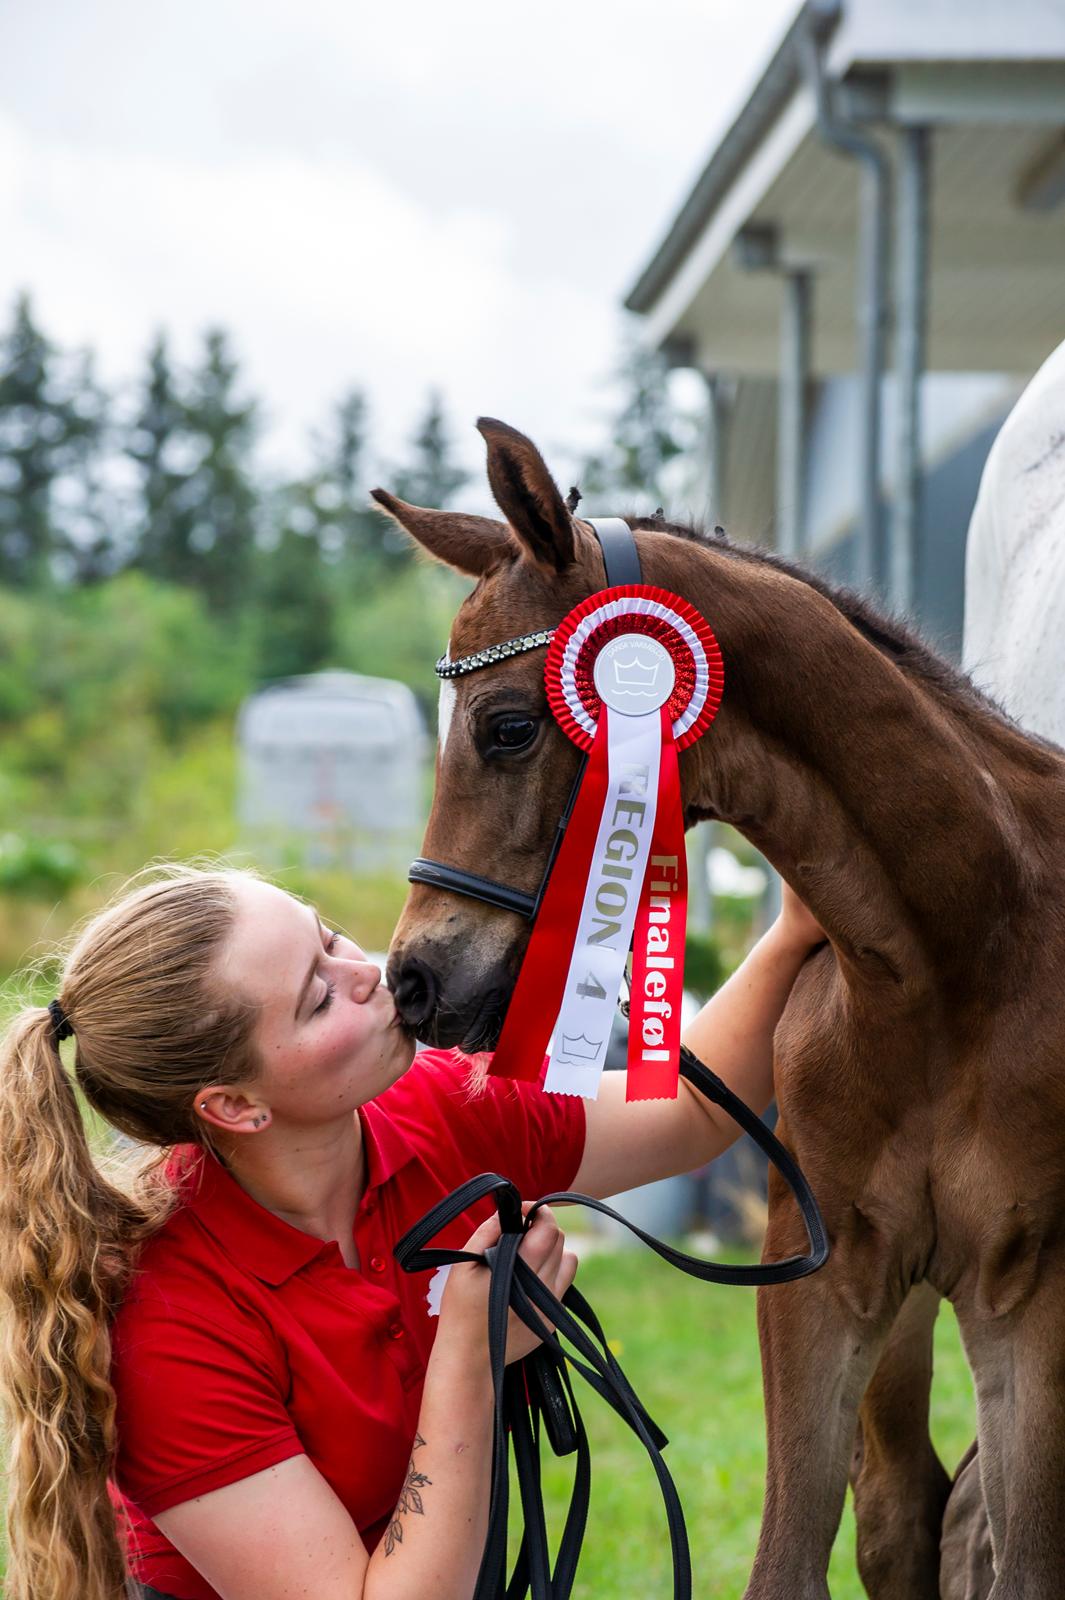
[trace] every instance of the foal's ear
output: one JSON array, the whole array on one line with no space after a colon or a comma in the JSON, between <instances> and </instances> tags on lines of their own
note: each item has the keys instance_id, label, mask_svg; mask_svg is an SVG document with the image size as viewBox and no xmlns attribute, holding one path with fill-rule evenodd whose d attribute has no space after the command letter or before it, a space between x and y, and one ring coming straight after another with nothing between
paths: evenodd
<instances>
[{"instance_id":1,"label":"foal's ear","mask_svg":"<svg viewBox=\"0 0 1065 1600\"><path fill-rule=\"evenodd\" d=\"M560 572L574 562L576 555L576 540L573 519L538 450L523 434L496 419L480 418L476 424L488 445L487 468L489 482L495 499L525 551L537 562Z\"/></svg>"},{"instance_id":2,"label":"foal's ear","mask_svg":"<svg viewBox=\"0 0 1065 1600\"><path fill-rule=\"evenodd\" d=\"M505 524L489 518L413 506L398 499L381 488L369 491L376 504L397 522L429 553L453 568L469 576L478 577L502 557L513 557L513 544Z\"/></svg>"}]
</instances>

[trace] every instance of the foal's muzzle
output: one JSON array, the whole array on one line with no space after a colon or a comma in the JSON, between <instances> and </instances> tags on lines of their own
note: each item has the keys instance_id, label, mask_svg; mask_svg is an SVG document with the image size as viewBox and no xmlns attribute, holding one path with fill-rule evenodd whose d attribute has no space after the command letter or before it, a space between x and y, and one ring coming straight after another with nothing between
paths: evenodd
<instances>
[{"instance_id":1,"label":"foal's muzzle","mask_svg":"<svg viewBox=\"0 0 1065 1600\"><path fill-rule=\"evenodd\" d=\"M456 961L455 975L446 974L422 957L400 949L388 963L388 983L401 1019L421 1040L440 1048L463 1047L469 1054L495 1047L515 978L498 962L479 975L464 972L461 955Z\"/></svg>"}]
</instances>

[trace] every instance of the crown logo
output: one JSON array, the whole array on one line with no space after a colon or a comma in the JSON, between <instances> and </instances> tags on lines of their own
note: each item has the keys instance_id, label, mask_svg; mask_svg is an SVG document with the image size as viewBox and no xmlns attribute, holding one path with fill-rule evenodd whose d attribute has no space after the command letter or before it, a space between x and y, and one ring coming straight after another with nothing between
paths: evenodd
<instances>
[{"instance_id":1,"label":"crown logo","mask_svg":"<svg viewBox=\"0 0 1065 1600\"><path fill-rule=\"evenodd\" d=\"M563 1034L562 1050L556 1054L561 1062L587 1061L595 1061L603 1047L603 1040L593 1041L582 1033L575 1036Z\"/></svg>"},{"instance_id":2,"label":"crown logo","mask_svg":"<svg viewBox=\"0 0 1065 1600\"><path fill-rule=\"evenodd\" d=\"M616 692L620 695L640 696L654 692L659 670L660 663L653 662L649 663L635 655L631 660L623 661L619 658L615 658L612 663L614 674Z\"/></svg>"}]
</instances>

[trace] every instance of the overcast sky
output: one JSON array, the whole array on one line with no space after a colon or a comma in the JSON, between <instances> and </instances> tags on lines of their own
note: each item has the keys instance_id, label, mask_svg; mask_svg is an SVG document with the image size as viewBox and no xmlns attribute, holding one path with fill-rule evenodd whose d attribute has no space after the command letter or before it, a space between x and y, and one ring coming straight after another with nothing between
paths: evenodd
<instances>
[{"instance_id":1,"label":"overcast sky","mask_svg":"<svg viewBox=\"0 0 1065 1600\"><path fill-rule=\"evenodd\" d=\"M307 433L343 388L357 382L371 394L378 457L398 454L432 384L443 390L467 460L483 459L471 422L480 412L499 415L530 433L561 464L598 438L611 398L604 384L618 349L621 298L652 251L796 7L797 0L540 0L535 6L460 0L365 5L359 0L190 0L168 7L137 0L45 0L37 6L7 4L0 22L0 291L5 313L17 288L30 289L45 329L62 343L93 345L109 383L130 380L156 327L171 329L179 355L189 356L204 325L218 321L232 331L250 386L267 404L263 457L280 472L305 464Z\"/></svg>"}]
</instances>

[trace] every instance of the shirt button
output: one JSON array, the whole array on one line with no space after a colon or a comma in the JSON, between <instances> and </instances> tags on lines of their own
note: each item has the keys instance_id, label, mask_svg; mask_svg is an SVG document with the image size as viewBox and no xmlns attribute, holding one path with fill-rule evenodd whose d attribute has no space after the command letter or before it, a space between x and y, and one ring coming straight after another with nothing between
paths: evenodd
<instances>
[{"instance_id":1,"label":"shirt button","mask_svg":"<svg viewBox=\"0 0 1065 1600\"><path fill-rule=\"evenodd\" d=\"M362 1213L366 1216L370 1216L374 1214L377 1208L376 1201L372 1199L368 1199L364 1204Z\"/></svg>"},{"instance_id":2,"label":"shirt button","mask_svg":"<svg viewBox=\"0 0 1065 1600\"><path fill-rule=\"evenodd\" d=\"M371 1270L378 1273L383 1272L385 1267L385 1260L380 1256L376 1255L371 1258L370 1263Z\"/></svg>"},{"instance_id":3,"label":"shirt button","mask_svg":"<svg viewBox=\"0 0 1065 1600\"><path fill-rule=\"evenodd\" d=\"M404 1338L404 1329L400 1323L393 1323L388 1329L389 1337L394 1340L398 1340Z\"/></svg>"}]
</instances>

